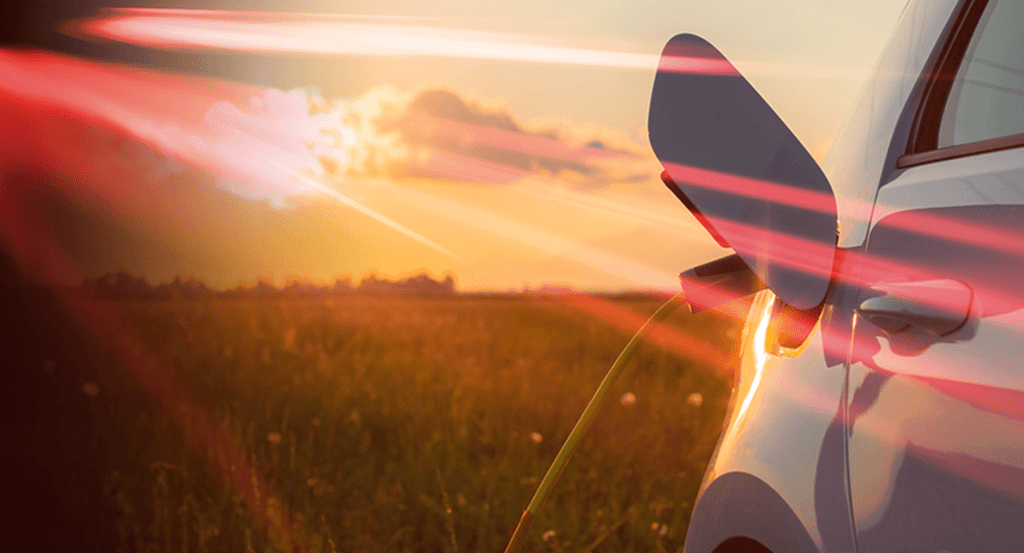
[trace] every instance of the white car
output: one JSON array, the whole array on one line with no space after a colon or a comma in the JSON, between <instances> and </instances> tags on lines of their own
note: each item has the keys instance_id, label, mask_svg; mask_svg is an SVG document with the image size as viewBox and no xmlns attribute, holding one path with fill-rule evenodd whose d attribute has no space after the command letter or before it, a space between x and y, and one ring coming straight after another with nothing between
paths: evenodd
<instances>
[{"instance_id":1,"label":"white car","mask_svg":"<svg viewBox=\"0 0 1024 553\"><path fill-rule=\"evenodd\" d=\"M700 309L756 292L742 338L741 363L726 424L695 503L685 546L687 553L732 552L1024 552L1024 98L1024 2L1017 0L911 0L867 85L821 169L754 89L715 48L695 35L678 35L667 44L653 91L649 126L652 146L665 167L665 181L719 241L734 248L737 254L682 274L689 302Z\"/></svg>"}]
</instances>

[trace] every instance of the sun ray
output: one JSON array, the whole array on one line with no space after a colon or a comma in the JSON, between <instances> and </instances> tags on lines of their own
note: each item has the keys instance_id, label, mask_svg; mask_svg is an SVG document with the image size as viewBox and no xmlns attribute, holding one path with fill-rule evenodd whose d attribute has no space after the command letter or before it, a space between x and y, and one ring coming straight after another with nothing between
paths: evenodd
<instances>
[{"instance_id":1,"label":"sun ray","mask_svg":"<svg viewBox=\"0 0 1024 553\"><path fill-rule=\"evenodd\" d=\"M338 201L383 224L420 243L461 262L465 262L465 259L448 249L401 224L369 208L331 188L309 177L299 176L303 181L318 192Z\"/></svg>"},{"instance_id":2,"label":"sun ray","mask_svg":"<svg viewBox=\"0 0 1024 553\"><path fill-rule=\"evenodd\" d=\"M396 185L400 192L394 196L420 209L433 212L445 218L471 226L548 253L615 276L623 280L650 290L669 291L678 291L678 279L676 275L666 273L602 251L562 236L511 220L496 214L486 212L404 186Z\"/></svg>"}]
</instances>

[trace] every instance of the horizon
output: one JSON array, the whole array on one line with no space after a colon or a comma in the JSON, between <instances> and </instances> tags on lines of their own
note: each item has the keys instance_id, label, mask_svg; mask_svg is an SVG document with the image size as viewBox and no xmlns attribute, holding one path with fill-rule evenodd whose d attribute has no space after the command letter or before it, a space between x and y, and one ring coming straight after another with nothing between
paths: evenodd
<instances>
[{"instance_id":1,"label":"horizon","mask_svg":"<svg viewBox=\"0 0 1024 553\"><path fill-rule=\"evenodd\" d=\"M425 278L429 283L446 286L451 285L451 293L460 295L495 294L577 294L601 296L606 295L651 295L660 297L665 294L639 288L601 289L584 289L557 283L543 283L537 286L521 288L487 289L464 289L459 286L459 277L450 271L439 277L428 271L416 271L401 275L382 275L375 272L367 273L357 278L352 275L338 275L332 279L312 280L300 277L288 277L278 280L262 277L240 282L233 286L221 287L212 286L197 275L175 274L171 280L152 281L143 275L136 275L124 269L119 270L90 277L85 277L77 283L34 283L43 286L61 286L73 288L95 288L142 284L151 292L174 286L199 286L210 293L219 294L238 292L249 292L268 288L273 292L285 293L295 289L318 292L343 290L347 293L366 293L365 287L380 284L400 287L421 284Z\"/></svg>"}]
</instances>

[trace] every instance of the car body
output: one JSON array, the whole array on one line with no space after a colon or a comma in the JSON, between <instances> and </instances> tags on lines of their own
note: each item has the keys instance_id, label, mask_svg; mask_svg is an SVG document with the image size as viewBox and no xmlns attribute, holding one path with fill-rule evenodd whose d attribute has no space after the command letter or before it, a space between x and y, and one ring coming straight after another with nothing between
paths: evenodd
<instances>
[{"instance_id":1,"label":"car body","mask_svg":"<svg viewBox=\"0 0 1024 553\"><path fill-rule=\"evenodd\" d=\"M967 552L1024 550L1024 302L1017 290L1024 261L1024 53L1024 4L1010 0L910 0L876 68L821 168L834 193L839 232L835 248L829 247L828 282L816 307L795 309L811 322L795 339L785 335L786 301L760 266L777 261L772 258L745 259L767 288L754 294L740 347L741 363L723 432L695 502L685 547L688 553L737 551L808 552ZM728 207L695 199L693 208L712 219L747 217L728 213ZM659 151L653 129L652 144L670 173L672 164ZM678 193L699 194L698 186ZM652 126L658 116L652 100Z\"/></svg>"}]
</instances>

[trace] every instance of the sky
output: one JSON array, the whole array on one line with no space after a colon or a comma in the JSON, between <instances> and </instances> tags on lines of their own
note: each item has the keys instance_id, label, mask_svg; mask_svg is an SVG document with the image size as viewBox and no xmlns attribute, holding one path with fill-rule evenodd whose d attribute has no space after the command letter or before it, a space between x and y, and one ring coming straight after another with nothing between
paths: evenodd
<instances>
[{"instance_id":1,"label":"sky","mask_svg":"<svg viewBox=\"0 0 1024 553\"><path fill-rule=\"evenodd\" d=\"M255 281L359 279L369 274L396 279L425 271L438 278L452 273L463 290L513 290L551 285L590 290L673 290L677 273L729 252L719 249L658 179L660 168L646 141L647 108L658 56L665 42L680 31L699 34L721 50L762 94L820 162L903 8L902 1L812 2L791 0L679 2L626 1L481 3L456 0L425 2L377 0L353 2L270 2L254 14L239 2L76 4L20 10L27 31L9 38L0 63L0 98L9 108L1 124L28 130L8 145L5 178L32 183L18 189L20 224L9 218L4 241L28 271L47 279L70 281L122 269L162 283L177 275L196 276L221 289Z\"/></svg>"}]
</instances>

